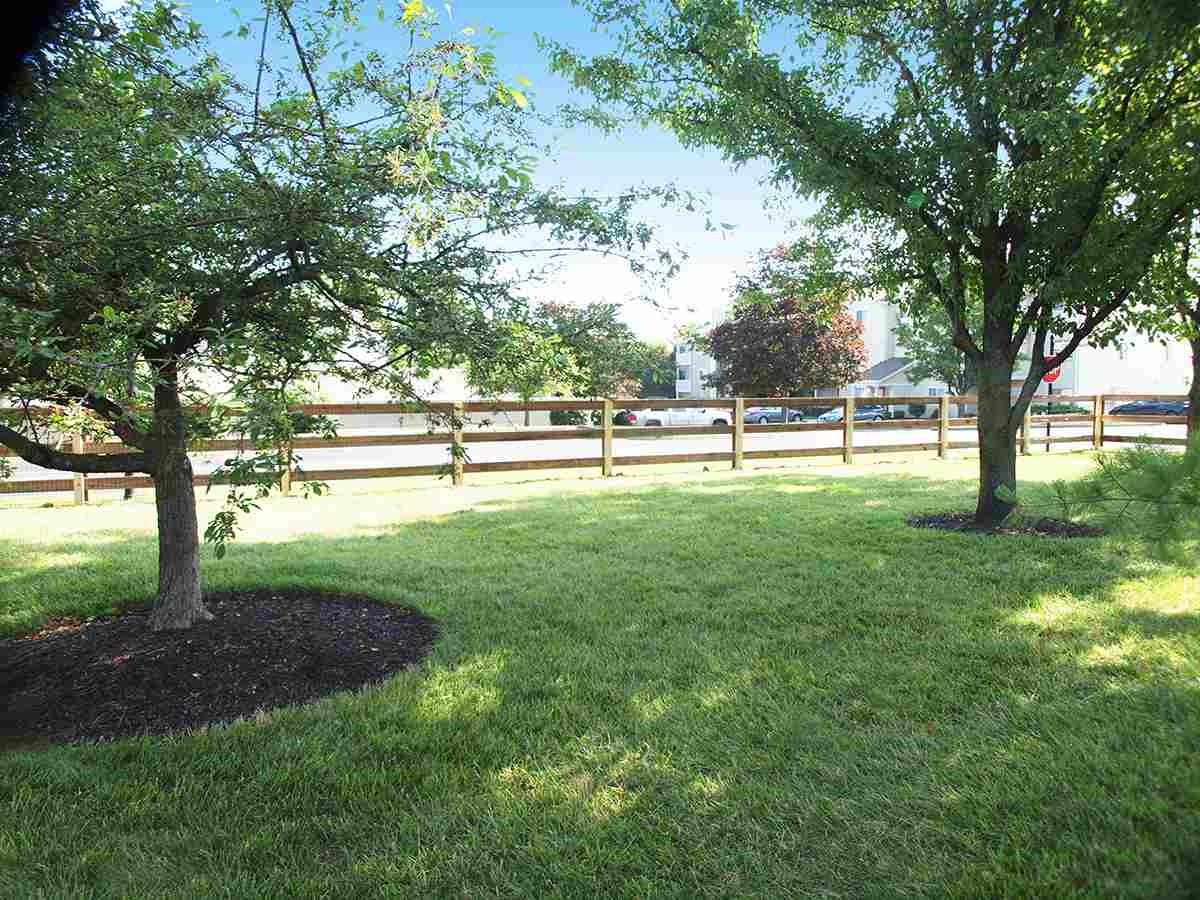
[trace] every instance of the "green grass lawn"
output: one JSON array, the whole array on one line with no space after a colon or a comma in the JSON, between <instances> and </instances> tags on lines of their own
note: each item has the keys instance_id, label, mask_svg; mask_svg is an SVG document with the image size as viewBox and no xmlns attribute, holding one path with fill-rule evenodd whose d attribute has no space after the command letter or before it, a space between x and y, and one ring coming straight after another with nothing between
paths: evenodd
<instances>
[{"instance_id":1,"label":"green grass lawn","mask_svg":"<svg viewBox=\"0 0 1200 900\"><path fill-rule=\"evenodd\" d=\"M363 692L167 739L0 754L0 896L93 897L1009 897L1191 897L1200 883L1200 601L1194 572L1156 562L1121 540L990 538L907 529L906 514L970 506L972 462L944 463L614 480L365 493L270 501L223 561L206 556L204 578L212 591L268 584L354 590L420 608L444 625L428 666ZM0 508L0 633L25 631L52 614L95 613L154 592L153 507L145 500L86 509ZM1085 455L1021 460L1022 478L1035 481L1085 468Z\"/></svg>"}]
</instances>

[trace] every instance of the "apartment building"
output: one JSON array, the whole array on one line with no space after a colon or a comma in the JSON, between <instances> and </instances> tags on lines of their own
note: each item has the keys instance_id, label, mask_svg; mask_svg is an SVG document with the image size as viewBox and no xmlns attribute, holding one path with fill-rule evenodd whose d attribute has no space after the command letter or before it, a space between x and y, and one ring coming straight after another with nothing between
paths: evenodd
<instances>
[{"instance_id":1,"label":"apartment building","mask_svg":"<svg viewBox=\"0 0 1200 900\"><path fill-rule=\"evenodd\" d=\"M1099 348L1084 344L1063 364L1061 377L1052 385L1054 394L1186 393L1191 381L1191 352L1187 342L1179 340L1153 340L1130 330L1113 347ZM946 385L932 379L913 379L911 372L912 363L897 340L895 330L902 318L898 307L879 299L861 299L849 304L849 314L863 326L863 337L868 356L868 368L861 379L848 387L857 396L937 396L946 392ZM1019 389L1029 369L1027 361L1014 370L1014 391ZM1039 396L1049 393L1050 386L1043 382L1038 391Z\"/></svg>"},{"instance_id":2,"label":"apartment building","mask_svg":"<svg viewBox=\"0 0 1200 900\"><path fill-rule=\"evenodd\" d=\"M676 372L675 396L680 399L712 399L718 396L717 390L706 383L706 378L716 371L717 364L715 359L697 348L691 342L677 343L674 348Z\"/></svg>"}]
</instances>

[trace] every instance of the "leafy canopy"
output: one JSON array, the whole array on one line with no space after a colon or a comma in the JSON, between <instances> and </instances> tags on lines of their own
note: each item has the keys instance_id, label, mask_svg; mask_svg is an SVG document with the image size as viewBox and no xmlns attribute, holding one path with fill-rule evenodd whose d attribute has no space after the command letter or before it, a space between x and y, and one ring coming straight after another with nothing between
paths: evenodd
<instances>
[{"instance_id":1,"label":"leafy canopy","mask_svg":"<svg viewBox=\"0 0 1200 900\"><path fill-rule=\"evenodd\" d=\"M545 328L559 337L572 354L578 366L578 376L571 386L572 393L582 397L603 398L638 396L643 377L648 370L661 363L661 350L656 350L637 338L629 326L619 319L620 309L616 304L597 302L579 305L551 302L543 302L534 309L534 317Z\"/></svg>"},{"instance_id":2,"label":"leafy canopy","mask_svg":"<svg viewBox=\"0 0 1200 900\"><path fill-rule=\"evenodd\" d=\"M468 361L467 383L485 396L497 397L507 393L515 393L524 401L541 394L569 391L580 378L580 369L570 349L558 335L545 332L524 322L509 322L500 327L491 346L484 351L473 355Z\"/></svg>"},{"instance_id":3,"label":"leafy canopy","mask_svg":"<svg viewBox=\"0 0 1200 900\"><path fill-rule=\"evenodd\" d=\"M820 388L841 388L860 378L867 359L860 326L846 314L844 300L836 294L805 294L805 283L795 275L796 248L784 246L763 254L754 270L738 279L738 300L732 317L711 329L703 343L717 361L717 368L708 380L723 393L750 396L801 396Z\"/></svg>"},{"instance_id":4,"label":"leafy canopy","mask_svg":"<svg viewBox=\"0 0 1200 900\"><path fill-rule=\"evenodd\" d=\"M617 50L591 58L563 46L549 46L552 63L607 108L663 124L689 146L717 148L731 163L764 162L774 184L825 204L811 240L836 247L823 273L895 297L908 284L922 287L905 295L915 301L936 303L949 319L955 345L976 362L980 403L981 479L979 517L1002 518L1008 507L994 501L997 486L1015 487L1014 439L1025 408L1045 370L1059 364L1132 298L1151 261L1200 201L1200 5L1188 0L916 0L883 4L868 0L578 0L617 41ZM1018 396L1010 395L1013 365L1023 351L1033 359ZM972 323L968 301L971 283L978 284L983 316ZM1055 358L1044 360L1048 335L1058 335Z\"/></svg>"},{"instance_id":5,"label":"leafy canopy","mask_svg":"<svg viewBox=\"0 0 1200 900\"><path fill-rule=\"evenodd\" d=\"M27 408L46 403L76 404L117 435L125 446L105 456L65 454L53 446L54 432L31 412L0 423L0 440L37 465L74 471L162 473L192 441L229 429L250 435L262 451L225 467L232 480L266 490L296 458L276 451L299 430L321 433L330 425L289 415L296 386L322 373L401 398L414 398L413 379L435 365L455 364L494 344L504 322L525 315L527 289L540 276L543 251L590 251L623 256L643 272L648 258L670 269L670 256L651 253L652 231L631 219L638 191L609 201L536 186L532 176L538 157L526 92L500 78L493 50L438 20L429 4L406 3L392 23L409 49L386 52L359 44L354 35L364 3L263 0L263 17L241 34L263 47L263 61L253 81L244 81L217 57L200 27L170 0L147 0L108 14L96 0L83 0L32 67L0 139L0 394Z\"/></svg>"}]
</instances>

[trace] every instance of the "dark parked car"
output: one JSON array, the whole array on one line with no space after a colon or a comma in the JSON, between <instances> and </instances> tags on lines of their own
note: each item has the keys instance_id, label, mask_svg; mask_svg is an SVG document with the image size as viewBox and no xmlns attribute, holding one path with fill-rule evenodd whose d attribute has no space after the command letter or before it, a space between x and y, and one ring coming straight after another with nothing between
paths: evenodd
<instances>
[{"instance_id":1,"label":"dark parked car","mask_svg":"<svg viewBox=\"0 0 1200 900\"><path fill-rule=\"evenodd\" d=\"M613 420L613 425L626 426L638 425L638 418L637 413L629 410L621 410L614 415Z\"/></svg>"},{"instance_id":2,"label":"dark parked car","mask_svg":"<svg viewBox=\"0 0 1200 900\"><path fill-rule=\"evenodd\" d=\"M856 422L863 421L882 421L890 417L886 407L871 405L866 406L856 406L854 418ZM843 421L844 407L836 407L818 417L818 421L829 423Z\"/></svg>"},{"instance_id":3,"label":"dark parked car","mask_svg":"<svg viewBox=\"0 0 1200 900\"><path fill-rule=\"evenodd\" d=\"M1188 415L1189 405L1187 401L1139 400L1117 406L1109 411L1109 415L1151 416L1155 415L1168 416L1184 416Z\"/></svg>"},{"instance_id":4,"label":"dark parked car","mask_svg":"<svg viewBox=\"0 0 1200 900\"><path fill-rule=\"evenodd\" d=\"M785 410L781 407L748 407L745 412L743 421L747 424L760 424L783 423L785 419ZM803 411L793 409L786 410L787 417L786 421L799 422L803 420Z\"/></svg>"}]
</instances>

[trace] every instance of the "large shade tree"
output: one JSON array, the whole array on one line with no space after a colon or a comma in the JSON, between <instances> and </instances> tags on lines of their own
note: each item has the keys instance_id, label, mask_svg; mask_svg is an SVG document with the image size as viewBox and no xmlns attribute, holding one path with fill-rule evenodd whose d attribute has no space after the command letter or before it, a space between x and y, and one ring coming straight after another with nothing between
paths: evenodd
<instances>
[{"instance_id":1,"label":"large shade tree","mask_svg":"<svg viewBox=\"0 0 1200 900\"><path fill-rule=\"evenodd\" d=\"M156 483L160 579L152 628L183 628L209 616L201 598L198 526L188 445L230 426L277 446L298 428L314 428L287 411L293 385L319 371L412 397L409 373L470 356L493 337L496 322L522 314L521 288L531 274L512 264L522 250L589 248L636 256L650 236L630 223L628 195L614 206L535 187L524 90L500 79L491 53L458 32L443 39L425 3L401 4L394 23L408 51L387 56L348 42L356 24L357 3L267 0L251 38L263 61L242 78L221 63L200 29L166 1L127 6L114 18L95 0L82 0L29 70L0 133L0 394L23 411L0 422L0 443L37 466L80 473L147 473ZM123 446L107 455L63 452L36 408L46 403L73 404L115 433ZM225 474L237 483L268 486L288 463L272 450L230 463ZM251 502L234 490L230 515ZM224 410L232 400L242 409L232 424ZM220 519L215 537L229 537L230 520Z\"/></svg>"},{"instance_id":2,"label":"large shade tree","mask_svg":"<svg viewBox=\"0 0 1200 900\"><path fill-rule=\"evenodd\" d=\"M867 358L860 326L843 311L830 311L822 304L788 298L765 302L742 302L736 307L732 317L714 327L707 335L705 345L717 362L717 367L708 382L722 393L753 397L807 396L819 388L843 388L861 376Z\"/></svg>"},{"instance_id":3,"label":"large shade tree","mask_svg":"<svg viewBox=\"0 0 1200 900\"><path fill-rule=\"evenodd\" d=\"M657 352L636 337L631 328L620 319L620 307L614 303L594 302L577 305L555 302L543 302L535 308L534 315L544 328L558 336L574 357L578 365L578 375L571 387L575 395L592 398L603 398L636 396L640 389L640 381L646 369L652 367L658 358Z\"/></svg>"},{"instance_id":4,"label":"large shade tree","mask_svg":"<svg viewBox=\"0 0 1200 900\"><path fill-rule=\"evenodd\" d=\"M524 322L508 322L499 327L488 345L471 354L467 362L466 373L468 385L484 396L494 398L513 393L526 405L536 396L567 391L580 379L580 369L570 348L557 334L539 329ZM531 409L524 410L524 425L531 425Z\"/></svg>"},{"instance_id":5,"label":"large shade tree","mask_svg":"<svg viewBox=\"0 0 1200 900\"><path fill-rule=\"evenodd\" d=\"M796 0L578 0L617 39L617 50L589 59L565 47L551 47L553 63L602 100L669 127L688 146L715 147L734 163L761 161L779 186L825 201L824 234L852 236L863 251L848 269L863 287L895 292L903 284L919 283L952 323L954 345L971 359L978 380L980 464L977 520L984 525L1004 519L1015 501L1016 433L1042 374L1060 364L1131 298L1151 262L1200 197L1200 4L1186 0ZM973 326L968 313L968 284L979 283L983 319ZM1023 350L1031 359L1027 376L1014 387L1013 368ZM1058 336L1054 358L1045 358L1049 335Z\"/></svg>"},{"instance_id":6,"label":"large shade tree","mask_svg":"<svg viewBox=\"0 0 1200 900\"><path fill-rule=\"evenodd\" d=\"M805 396L821 388L842 388L861 377L867 359L861 325L847 315L845 292L815 289L805 274L806 248L801 245L781 245L758 255L755 265L738 275L734 289L736 299L733 315L699 337L700 344L714 356L718 367L708 378L709 383L723 393L747 396Z\"/></svg>"}]
</instances>

